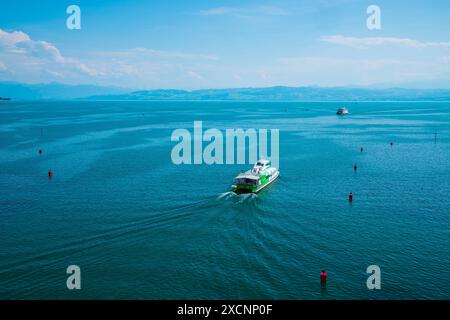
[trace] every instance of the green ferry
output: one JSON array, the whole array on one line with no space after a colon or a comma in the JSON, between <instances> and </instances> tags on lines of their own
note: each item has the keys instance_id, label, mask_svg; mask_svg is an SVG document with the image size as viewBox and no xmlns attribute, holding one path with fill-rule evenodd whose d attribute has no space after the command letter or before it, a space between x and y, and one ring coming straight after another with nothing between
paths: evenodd
<instances>
[{"instance_id":1,"label":"green ferry","mask_svg":"<svg viewBox=\"0 0 450 320\"><path fill-rule=\"evenodd\" d=\"M247 193L257 193L269 185L278 178L279 172L277 168L271 166L270 160L259 160L254 166L252 170L249 170L238 175L235 179L235 183L232 187L232 191L238 194Z\"/></svg>"}]
</instances>

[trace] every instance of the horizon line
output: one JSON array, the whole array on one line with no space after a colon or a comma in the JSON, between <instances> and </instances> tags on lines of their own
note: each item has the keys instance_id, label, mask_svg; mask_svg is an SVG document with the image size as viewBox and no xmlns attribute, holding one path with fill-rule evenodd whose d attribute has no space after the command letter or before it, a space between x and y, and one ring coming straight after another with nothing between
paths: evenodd
<instances>
[{"instance_id":1,"label":"horizon line","mask_svg":"<svg viewBox=\"0 0 450 320\"><path fill-rule=\"evenodd\" d=\"M317 85L298 85L300 86L282 85L256 86L228 87L223 87L213 88L209 87L190 89L186 89L173 87L167 88L131 88L114 85L87 83L72 84L60 82L45 82L31 83L12 81L4 80L0 80L0 84L11 84L29 86L52 85L58 85L71 87L82 86L88 86L106 88L113 88L117 89L130 90L130 93L144 91L164 91L173 90L191 92L205 90L225 90L248 89L260 89L283 88L293 88L291 89L306 88L331 89L357 89L380 90L400 89L407 90L443 90L450 91L450 87L442 87L424 88L403 86L401 85L385 86L380 84L366 85L367 86L349 85L323 86Z\"/></svg>"}]
</instances>

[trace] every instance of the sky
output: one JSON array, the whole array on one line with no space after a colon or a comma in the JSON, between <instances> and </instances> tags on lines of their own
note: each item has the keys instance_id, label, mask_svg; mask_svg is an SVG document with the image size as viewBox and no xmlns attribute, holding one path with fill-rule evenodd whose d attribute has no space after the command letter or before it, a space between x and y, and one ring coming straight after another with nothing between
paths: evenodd
<instances>
[{"instance_id":1,"label":"sky","mask_svg":"<svg viewBox=\"0 0 450 320\"><path fill-rule=\"evenodd\" d=\"M450 88L450 1L446 0L309 0L248 1L194 0L138 0L132 1L108 0L70 0L10 1L1 0L0 5L0 80L27 83L40 83L91 84L139 89L183 89L285 86L336 86ZM66 10L69 5L78 5L81 11L81 30L69 30L66 25L67 15ZM381 30L367 29L367 7L377 5L381 11Z\"/></svg>"}]
</instances>

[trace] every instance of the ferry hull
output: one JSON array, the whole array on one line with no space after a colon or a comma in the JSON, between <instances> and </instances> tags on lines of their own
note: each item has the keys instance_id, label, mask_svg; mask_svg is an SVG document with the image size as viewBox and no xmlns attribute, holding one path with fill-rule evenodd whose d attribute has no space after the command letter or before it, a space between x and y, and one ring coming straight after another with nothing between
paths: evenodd
<instances>
[{"instance_id":1,"label":"ferry hull","mask_svg":"<svg viewBox=\"0 0 450 320\"><path fill-rule=\"evenodd\" d=\"M257 186L239 185L233 185L232 187L232 191L238 194L253 193L257 193L259 192L274 182L279 176L279 172L276 172L271 178L264 183L261 184Z\"/></svg>"}]
</instances>

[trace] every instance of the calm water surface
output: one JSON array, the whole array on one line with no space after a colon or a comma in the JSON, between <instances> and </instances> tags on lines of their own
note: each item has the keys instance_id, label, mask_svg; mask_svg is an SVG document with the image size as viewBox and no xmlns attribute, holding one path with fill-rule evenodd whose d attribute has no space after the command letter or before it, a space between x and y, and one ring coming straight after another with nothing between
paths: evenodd
<instances>
[{"instance_id":1,"label":"calm water surface","mask_svg":"<svg viewBox=\"0 0 450 320\"><path fill-rule=\"evenodd\" d=\"M186 299L446 299L450 296L450 103L346 103L352 115L339 119L334 113L341 103L155 102L73 102L3 102L0 106L0 299L41 299L67 298ZM234 176L250 165L174 165L171 161L171 132L177 128L192 129L194 120L202 120L204 128L280 128L280 179L259 195L237 196L229 192ZM374 292L366 289L366 267L373 264L380 265L382 272L382 290ZM82 291L66 290L66 267L72 264L80 265L82 272ZM321 290L318 279L321 268L328 270L329 282L326 290ZM351 206L346 197L351 190L356 196ZM47 170L54 170L54 179L48 180ZM353 163L358 163L358 173L353 172Z\"/></svg>"}]
</instances>

